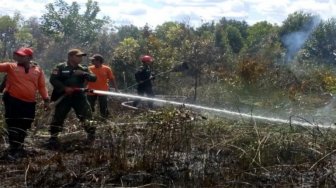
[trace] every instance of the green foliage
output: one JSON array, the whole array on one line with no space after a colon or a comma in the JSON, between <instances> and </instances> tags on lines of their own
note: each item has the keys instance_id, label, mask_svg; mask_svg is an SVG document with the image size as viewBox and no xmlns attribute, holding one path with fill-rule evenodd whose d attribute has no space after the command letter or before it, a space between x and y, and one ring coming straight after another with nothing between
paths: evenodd
<instances>
[{"instance_id":1,"label":"green foliage","mask_svg":"<svg viewBox=\"0 0 336 188\"><path fill-rule=\"evenodd\" d=\"M299 12L295 12L294 14L289 15L282 26L279 31L281 40L283 45L286 49L286 57L285 61L288 62L293 60L297 55L297 54L303 47L306 43L309 38L316 28L320 21L320 19L318 16L310 14L310 13Z\"/></svg>"},{"instance_id":2,"label":"green foliage","mask_svg":"<svg viewBox=\"0 0 336 188\"><path fill-rule=\"evenodd\" d=\"M180 37L178 36L170 36L169 38L168 33L171 32L169 33L174 33L174 31L178 31L181 30L181 24L176 22L166 22L161 25L158 25L155 29L156 36L160 39L164 41L168 41L166 40L170 38L171 43L172 42L175 40L171 38L174 37Z\"/></svg>"},{"instance_id":3,"label":"green foliage","mask_svg":"<svg viewBox=\"0 0 336 188\"><path fill-rule=\"evenodd\" d=\"M189 34L190 29L185 26L185 25L174 22L167 22L159 26L155 30L154 37L156 38L157 44L156 42L158 48L152 48L152 50L155 54L155 57L158 61L160 67L162 67L160 71L164 71L168 69L175 64L184 60L184 49L186 45L189 41L190 33Z\"/></svg>"},{"instance_id":4,"label":"green foliage","mask_svg":"<svg viewBox=\"0 0 336 188\"><path fill-rule=\"evenodd\" d=\"M0 59L11 57L10 51L12 51L15 47L15 33L17 32L18 28L18 24L20 17L18 14L13 17L7 16L0 16Z\"/></svg>"},{"instance_id":5,"label":"green foliage","mask_svg":"<svg viewBox=\"0 0 336 188\"><path fill-rule=\"evenodd\" d=\"M276 59L274 58L278 57L281 52L280 43L279 38L277 32L278 28L269 23L265 21L266 22L259 22L255 24L248 28L248 36L245 44L244 51L249 55L253 56L258 54L260 55L267 56L271 59Z\"/></svg>"},{"instance_id":6,"label":"green foliage","mask_svg":"<svg viewBox=\"0 0 336 188\"><path fill-rule=\"evenodd\" d=\"M227 38L227 33L221 28L220 27L216 27L215 34L215 46L219 48L222 52L224 55L226 51L232 51L231 47L229 43L228 36Z\"/></svg>"},{"instance_id":7,"label":"green foliage","mask_svg":"<svg viewBox=\"0 0 336 188\"><path fill-rule=\"evenodd\" d=\"M247 23L245 21L229 20L225 19L227 18L222 18L219 23L219 24L216 25L215 36L215 41L216 47L219 47L223 53L230 51L231 51L236 54L238 54L243 47L245 43L248 33L247 31L248 27Z\"/></svg>"},{"instance_id":8,"label":"green foliage","mask_svg":"<svg viewBox=\"0 0 336 188\"><path fill-rule=\"evenodd\" d=\"M214 41L210 38L205 38L194 36L191 41L186 41L186 42L183 49L182 50L184 53L184 61L188 63L189 67L190 70L188 70L189 74L193 77L194 81L193 86L194 84L194 95L193 100L196 101L197 99L197 91L198 87L202 81L202 74L209 72L210 69L211 71L211 66L216 64L218 60L217 56L219 52L217 50L214 46Z\"/></svg>"},{"instance_id":9,"label":"green foliage","mask_svg":"<svg viewBox=\"0 0 336 188\"><path fill-rule=\"evenodd\" d=\"M43 33L41 24L40 23L38 18L33 18L35 17L29 19L25 21L22 27L22 29L30 33L31 35L31 39L29 36L28 44L32 44L30 45L33 46L35 54L35 58L39 58L38 60L39 62L43 62L41 65L42 66L45 68L50 68L44 65L45 60L39 60L43 58L44 58L46 51L47 51L46 46L49 46L50 44L54 39L50 37L49 37ZM24 38L22 40L26 41L28 39Z\"/></svg>"},{"instance_id":10,"label":"green foliage","mask_svg":"<svg viewBox=\"0 0 336 188\"><path fill-rule=\"evenodd\" d=\"M113 55L115 63L114 64L114 70L118 73L117 76L119 82L123 83L121 87L127 88L127 85L131 85L134 84L134 74L136 71L137 66L140 64L138 60L140 56L139 52L140 46L137 39L132 38L126 38L122 41L121 41L114 51Z\"/></svg>"},{"instance_id":11,"label":"green foliage","mask_svg":"<svg viewBox=\"0 0 336 188\"><path fill-rule=\"evenodd\" d=\"M281 38L290 33L302 30L302 29L306 29L319 17L311 13L308 13L301 11L298 12L295 12L289 15L288 16L283 22L282 26L280 27L279 34Z\"/></svg>"},{"instance_id":12,"label":"green foliage","mask_svg":"<svg viewBox=\"0 0 336 188\"><path fill-rule=\"evenodd\" d=\"M246 38L248 34L248 32L247 31L249 26L248 25L246 21L240 21L232 19L227 19L224 17L219 21L219 25L222 27L232 26L238 29L240 34L241 35L243 39L247 39Z\"/></svg>"},{"instance_id":13,"label":"green foliage","mask_svg":"<svg viewBox=\"0 0 336 188\"><path fill-rule=\"evenodd\" d=\"M195 34L199 35L200 36L206 36L214 38L215 28L216 30L214 21L210 23L205 23L200 26L201 27L196 28Z\"/></svg>"},{"instance_id":14,"label":"green foliage","mask_svg":"<svg viewBox=\"0 0 336 188\"><path fill-rule=\"evenodd\" d=\"M97 38L90 46L90 52L93 53L99 53L103 55L105 60L107 60L104 62L108 62L111 63L113 60L113 53L118 41L117 42L116 35L109 34L108 28L102 28L98 35L97 34Z\"/></svg>"},{"instance_id":15,"label":"green foliage","mask_svg":"<svg viewBox=\"0 0 336 188\"><path fill-rule=\"evenodd\" d=\"M319 63L335 64L335 55L334 55L336 47L336 18L332 18L326 21L322 21L316 29L312 34L312 35L305 46L304 57L304 59L308 59L313 58L320 62Z\"/></svg>"},{"instance_id":16,"label":"green foliage","mask_svg":"<svg viewBox=\"0 0 336 188\"><path fill-rule=\"evenodd\" d=\"M107 18L99 19L96 18L98 13L100 10L97 2L90 0L86 3L86 9L83 15L79 14L80 7L78 3L74 2L69 6L64 0L58 0L53 3L46 4L47 13L42 16L42 28L45 33L50 36L55 37L59 41L66 41L68 46L74 43L80 44L83 46L87 46L96 39L96 36L99 32L103 25L107 23Z\"/></svg>"},{"instance_id":17,"label":"green foliage","mask_svg":"<svg viewBox=\"0 0 336 188\"><path fill-rule=\"evenodd\" d=\"M228 26L225 30L226 34L227 32L227 37L229 44L230 45L233 52L237 54L239 53L242 48L244 44L243 39L238 29L233 26Z\"/></svg>"},{"instance_id":18,"label":"green foliage","mask_svg":"<svg viewBox=\"0 0 336 188\"><path fill-rule=\"evenodd\" d=\"M179 47L181 46L183 41L186 37L187 33L184 31L184 27L180 24L176 23L165 23L167 24L163 24L163 26L156 29L158 38L164 41L169 45L172 47Z\"/></svg>"},{"instance_id":19,"label":"green foliage","mask_svg":"<svg viewBox=\"0 0 336 188\"><path fill-rule=\"evenodd\" d=\"M132 25L124 25L122 26L121 26L117 28L117 32L118 40L121 41L122 41L127 38L132 38L137 39L137 40L141 38L139 27L138 29L136 26Z\"/></svg>"},{"instance_id":20,"label":"green foliage","mask_svg":"<svg viewBox=\"0 0 336 188\"><path fill-rule=\"evenodd\" d=\"M306 73L302 71L297 79L296 73L308 62L312 64L333 63L334 40L330 40L328 36L333 39L335 20L331 19L320 24L308 40L303 49L296 54L295 70L288 71L290 66L278 64L285 62L285 49L281 39L288 34L306 29L317 17L311 13L296 12L288 16L281 27L265 22L260 22L250 26L244 21L240 21L223 18L217 23L213 22L203 23L199 28L193 28L185 24L176 22L166 22L153 29L146 24L143 28L132 25L117 26L108 25L109 18L98 19L100 9L97 2L88 0L83 14L77 2L69 4L62 0L58 0L47 5L46 13L42 16L40 24L37 18L24 21L19 16L9 19L16 23L16 28L10 41L11 47L1 43L0 48L7 48L5 53L10 57L10 52L20 44L32 46L36 53L35 59L45 68L45 72L49 73L54 64L66 60L66 51L71 47L78 47L89 53L101 53L113 68L121 89L134 84L134 73L139 65L138 57L142 54L151 54L155 60L152 66L154 73L166 72L179 63L184 62L189 64L191 69L182 73L170 73L155 79L154 90L160 94L177 93L189 96L194 95L194 100L198 100L198 94L203 89L205 84L211 83L215 85L225 81L230 85L239 88L246 83L255 88L281 88L286 90L293 85L303 85L303 81L309 90L319 91L316 85L328 83L321 77L313 77L313 67L305 69ZM318 66L314 68L319 70L322 68ZM85 59L84 64L90 62ZM326 84L329 89L331 84ZM5 22L1 25L6 26Z\"/></svg>"},{"instance_id":21,"label":"green foliage","mask_svg":"<svg viewBox=\"0 0 336 188\"><path fill-rule=\"evenodd\" d=\"M139 56L140 55L138 51L140 47L137 40L133 38L125 38L124 40L120 42L118 46L115 50L114 52L114 56L116 60L121 60L125 63L130 64L134 64L136 63Z\"/></svg>"},{"instance_id":22,"label":"green foliage","mask_svg":"<svg viewBox=\"0 0 336 188\"><path fill-rule=\"evenodd\" d=\"M22 44L19 46L34 46L36 45L36 41L33 37L31 32L29 28L25 27L21 28L16 34L15 32L15 37L18 44Z\"/></svg>"}]
</instances>

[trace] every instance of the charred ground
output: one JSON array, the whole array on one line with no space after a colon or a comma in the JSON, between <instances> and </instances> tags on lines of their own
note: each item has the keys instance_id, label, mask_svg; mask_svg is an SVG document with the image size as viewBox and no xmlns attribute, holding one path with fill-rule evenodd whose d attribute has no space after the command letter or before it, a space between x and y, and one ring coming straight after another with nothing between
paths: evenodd
<instances>
[{"instance_id":1,"label":"charred ground","mask_svg":"<svg viewBox=\"0 0 336 188\"><path fill-rule=\"evenodd\" d=\"M113 118L105 122L97 121L98 131L97 140L93 146L84 146L85 135L75 118L70 117L61 139L63 147L57 151L47 150L41 146L47 138L47 128L39 128L37 132L32 131L26 145L28 156L17 163L2 162L0 166L1 187L115 187L132 186L155 187L192 186L212 187L216 186L231 187L254 186L331 186L335 184L335 139L336 130L330 129L325 129L298 127L287 125L275 125L256 122L252 120L228 120L205 116L183 108L166 107L153 112L122 109L113 112ZM121 104L115 101L113 105L118 106ZM1 148L4 148L4 141L2 141Z\"/></svg>"}]
</instances>

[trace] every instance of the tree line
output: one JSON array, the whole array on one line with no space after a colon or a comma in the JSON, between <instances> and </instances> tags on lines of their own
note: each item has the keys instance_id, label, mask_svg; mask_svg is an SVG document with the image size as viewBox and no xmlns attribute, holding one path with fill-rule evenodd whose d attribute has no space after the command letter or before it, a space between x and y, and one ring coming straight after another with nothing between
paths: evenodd
<instances>
[{"instance_id":1,"label":"tree line","mask_svg":"<svg viewBox=\"0 0 336 188\"><path fill-rule=\"evenodd\" d=\"M301 11L290 14L280 25L273 24L263 21L250 25L245 21L234 20L223 17L218 22L212 21L203 24L198 27L192 27L186 23L170 21L152 28L147 25L140 27L132 25L115 26L109 17L98 18L100 11L99 5L97 1L88 0L83 12L77 1L69 4L62 0L57 0L46 5L46 13L39 17L24 18L19 12L13 16L5 15L0 16L0 59L4 61L12 58L13 51L21 46L30 46L36 51L36 60L48 73L55 64L65 60L68 48L80 48L89 53L101 53L115 70L121 88L134 83L133 74L139 64L138 57L142 54L151 54L155 59L154 70L162 72L181 62L188 62L193 69L188 73L193 81L191 82L196 88L204 75L209 79L221 80L223 74L235 72L240 74L250 81L257 75L262 75L263 68L285 65L295 62L301 62L319 65L335 65L336 43L336 18L323 20L317 15ZM171 78L163 78L164 83ZM245 66L250 66L247 71Z\"/></svg>"}]
</instances>

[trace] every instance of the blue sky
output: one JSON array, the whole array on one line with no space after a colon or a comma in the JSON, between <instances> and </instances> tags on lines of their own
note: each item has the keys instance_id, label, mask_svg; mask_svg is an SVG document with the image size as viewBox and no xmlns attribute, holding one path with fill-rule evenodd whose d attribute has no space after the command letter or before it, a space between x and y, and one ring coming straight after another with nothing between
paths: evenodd
<instances>
[{"instance_id":1,"label":"blue sky","mask_svg":"<svg viewBox=\"0 0 336 188\"><path fill-rule=\"evenodd\" d=\"M167 21L175 21L184 22L196 27L205 22L216 21L223 17L231 19L244 20L251 24L261 21L267 21L271 23L280 25L286 19L288 15L296 11L305 11L320 15L323 20L333 17L336 18L336 0L246 0L97 0L98 4L101 9L99 16L108 16L114 21L116 25L125 24L132 24L141 27L148 23L152 28ZM33 16L40 17L45 11L45 4L54 2L54 0L0 0L0 15L11 15L16 11L20 11L25 18ZM84 6L87 0L77 0L84 11ZM69 4L74 0L64 0Z\"/></svg>"}]
</instances>

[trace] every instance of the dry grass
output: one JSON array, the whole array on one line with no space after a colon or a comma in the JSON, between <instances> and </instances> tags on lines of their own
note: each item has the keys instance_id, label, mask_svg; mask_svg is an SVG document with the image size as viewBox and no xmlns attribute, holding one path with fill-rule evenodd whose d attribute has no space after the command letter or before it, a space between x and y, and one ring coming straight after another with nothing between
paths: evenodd
<instances>
[{"instance_id":1,"label":"dry grass","mask_svg":"<svg viewBox=\"0 0 336 188\"><path fill-rule=\"evenodd\" d=\"M118 117L114 116L114 122L99 123L98 137L94 146L88 147L83 144L85 136L82 131L61 136L63 148L59 151L51 151L43 149L40 142L47 140L36 135L27 141L27 149L33 154L16 164L4 163L0 165L1 187L87 187L140 186L147 187L194 186L211 187L216 186L231 187L254 186L330 186L335 185L335 153L336 149L335 130L298 127L292 127L288 125L274 125L236 120L208 119L185 109L162 109L154 113L144 112L124 111Z\"/></svg>"}]
</instances>

